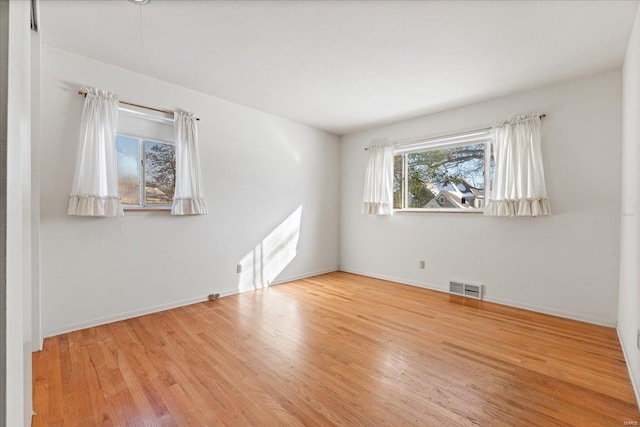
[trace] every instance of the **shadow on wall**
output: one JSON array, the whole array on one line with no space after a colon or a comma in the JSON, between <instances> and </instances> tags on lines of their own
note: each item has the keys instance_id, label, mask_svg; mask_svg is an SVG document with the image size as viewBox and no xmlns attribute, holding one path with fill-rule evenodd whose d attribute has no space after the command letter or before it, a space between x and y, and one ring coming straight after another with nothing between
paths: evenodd
<instances>
[{"instance_id":1,"label":"shadow on wall","mask_svg":"<svg viewBox=\"0 0 640 427\"><path fill-rule=\"evenodd\" d=\"M274 280L295 257L297 253L297 245L299 238L301 219L302 206L299 206L292 214L281 223L253 249L240 260L241 271L239 275L238 291L244 291L266 287L272 284Z\"/></svg>"}]
</instances>

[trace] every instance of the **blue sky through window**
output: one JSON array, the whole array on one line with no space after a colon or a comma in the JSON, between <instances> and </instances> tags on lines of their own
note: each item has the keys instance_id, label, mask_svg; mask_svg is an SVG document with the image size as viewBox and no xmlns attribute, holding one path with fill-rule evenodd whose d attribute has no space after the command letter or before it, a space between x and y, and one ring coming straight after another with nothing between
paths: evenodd
<instances>
[{"instance_id":1,"label":"blue sky through window","mask_svg":"<svg viewBox=\"0 0 640 427\"><path fill-rule=\"evenodd\" d=\"M139 139L137 138L121 135L117 135L116 141L117 143L117 160L119 176L126 177L130 177L134 178L139 176L140 154Z\"/></svg>"}]
</instances>

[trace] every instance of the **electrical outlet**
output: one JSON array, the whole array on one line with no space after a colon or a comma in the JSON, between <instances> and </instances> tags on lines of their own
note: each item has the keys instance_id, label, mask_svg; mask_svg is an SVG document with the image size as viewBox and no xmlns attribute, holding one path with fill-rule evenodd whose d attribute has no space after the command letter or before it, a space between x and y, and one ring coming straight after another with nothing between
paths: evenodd
<instances>
[{"instance_id":1,"label":"electrical outlet","mask_svg":"<svg viewBox=\"0 0 640 427\"><path fill-rule=\"evenodd\" d=\"M420 260L419 263L419 268L421 269L425 269L425 266L426 264L424 260Z\"/></svg>"},{"instance_id":2,"label":"electrical outlet","mask_svg":"<svg viewBox=\"0 0 640 427\"><path fill-rule=\"evenodd\" d=\"M237 264L237 273L241 273L242 271L242 266L241 264Z\"/></svg>"}]
</instances>

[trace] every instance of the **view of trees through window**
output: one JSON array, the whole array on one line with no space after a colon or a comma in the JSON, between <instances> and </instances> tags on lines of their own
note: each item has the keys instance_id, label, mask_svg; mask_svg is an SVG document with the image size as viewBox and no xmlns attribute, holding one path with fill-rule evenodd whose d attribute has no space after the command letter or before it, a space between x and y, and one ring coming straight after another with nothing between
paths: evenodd
<instances>
[{"instance_id":1,"label":"view of trees through window","mask_svg":"<svg viewBox=\"0 0 640 427\"><path fill-rule=\"evenodd\" d=\"M146 204L171 204L173 200L175 185L176 172L175 149L174 145L145 140L145 182Z\"/></svg>"},{"instance_id":2,"label":"view of trees through window","mask_svg":"<svg viewBox=\"0 0 640 427\"><path fill-rule=\"evenodd\" d=\"M166 206L171 204L174 195L176 171L175 156L175 146L172 144L123 135L117 135L117 157L119 178L118 183L118 189L121 196L123 205L140 207L155 206Z\"/></svg>"},{"instance_id":3,"label":"view of trees through window","mask_svg":"<svg viewBox=\"0 0 640 427\"><path fill-rule=\"evenodd\" d=\"M480 209L484 208L485 172L485 143L479 143L463 146L423 151L395 156L394 163L394 205L395 209L412 208L439 209Z\"/></svg>"}]
</instances>

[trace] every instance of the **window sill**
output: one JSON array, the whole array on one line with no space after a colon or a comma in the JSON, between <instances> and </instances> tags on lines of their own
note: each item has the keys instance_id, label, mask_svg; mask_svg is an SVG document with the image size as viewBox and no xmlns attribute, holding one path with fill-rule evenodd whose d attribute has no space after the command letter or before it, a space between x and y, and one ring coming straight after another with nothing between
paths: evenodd
<instances>
[{"instance_id":1,"label":"window sill","mask_svg":"<svg viewBox=\"0 0 640 427\"><path fill-rule=\"evenodd\" d=\"M485 210L481 209L434 209L412 208L405 209L394 209L394 214L399 213L427 213L431 214L436 213L449 213L472 214L483 214Z\"/></svg>"},{"instance_id":2,"label":"window sill","mask_svg":"<svg viewBox=\"0 0 640 427\"><path fill-rule=\"evenodd\" d=\"M123 210L125 213L130 212L171 212L171 207L153 208L129 208L123 207Z\"/></svg>"}]
</instances>

